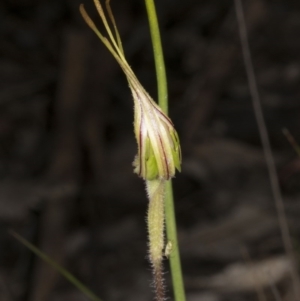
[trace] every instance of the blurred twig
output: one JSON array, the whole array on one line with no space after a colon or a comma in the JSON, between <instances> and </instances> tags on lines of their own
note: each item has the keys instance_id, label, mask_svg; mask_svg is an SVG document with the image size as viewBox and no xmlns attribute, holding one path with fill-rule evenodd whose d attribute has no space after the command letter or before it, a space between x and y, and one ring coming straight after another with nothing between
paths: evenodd
<instances>
[{"instance_id":1,"label":"blurred twig","mask_svg":"<svg viewBox=\"0 0 300 301\"><path fill-rule=\"evenodd\" d=\"M299 300L299 276L296 267L296 261L286 216L281 192L274 159L270 143L268 132L264 118L262 107L259 94L254 70L249 46L244 14L241 0L235 0L235 5L242 48L247 77L255 115L259 130L260 137L268 169L272 192L273 194L277 211L280 228L283 242L286 253L290 258L293 263L291 270L291 276L293 283L294 292L296 300Z\"/></svg>"},{"instance_id":2,"label":"blurred twig","mask_svg":"<svg viewBox=\"0 0 300 301\"><path fill-rule=\"evenodd\" d=\"M285 136L286 137L288 141L294 149L295 151L298 155L300 158L300 147L298 143L297 142L294 137L287 128L284 128L282 131Z\"/></svg>"}]
</instances>

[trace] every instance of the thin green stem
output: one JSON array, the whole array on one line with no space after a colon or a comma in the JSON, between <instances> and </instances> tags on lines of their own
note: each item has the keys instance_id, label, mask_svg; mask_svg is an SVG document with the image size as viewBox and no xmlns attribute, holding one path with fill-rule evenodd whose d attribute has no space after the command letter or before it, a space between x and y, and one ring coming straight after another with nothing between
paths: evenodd
<instances>
[{"instance_id":1,"label":"thin green stem","mask_svg":"<svg viewBox=\"0 0 300 301\"><path fill-rule=\"evenodd\" d=\"M50 265L56 270L64 277L76 287L86 296L91 300L94 301L103 301L98 297L89 289L70 273L40 250L14 231L9 231L11 235L17 239L20 242L34 253L40 258L44 261Z\"/></svg>"},{"instance_id":2,"label":"thin green stem","mask_svg":"<svg viewBox=\"0 0 300 301\"><path fill-rule=\"evenodd\" d=\"M171 269L174 297L176 301L186 301L181 267L179 250L177 236L176 223L174 205L172 185L172 181L167 181L166 184L165 207L166 229L168 242L172 243L172 248L169 260ZM158 102L163 111L167 114L168 112L168 101L167 84L165 67L158 22L156 12L155 5L153 0L145 0L149 23L154 54L158 89Z\"/></svg>"},{"instance_id":3,"label":"thin green stem","mask_svg":"<svg viewBox=\"0 0 300 301\"><path fill-rule=\"evenodd\" d=\"M179 248L177 237L177 233L174 204L173 197L172 180L166 182L165 209L166 228L167 236L168 241L172 244L170 256L169 258L170 262L172 281L173 285L174 297L176 301L184 301L186 300L183 280L182 273L180 257Z\"/></svg>"},{"instance_id":4,"label":"thin green stem","mask_svg":"<svg viewBox=\"0 0 300 301\"><path fill-rule=\"evenodd\" d=\"M155 62L156 72L158 91L158 102L163 111L168 115L168 98L167 83L165 67L163 53L159 28L156 12L155 5L153 0L145 0L145 1L150 28L150 30L153 48Z\"/></svg>"}]
</instances>

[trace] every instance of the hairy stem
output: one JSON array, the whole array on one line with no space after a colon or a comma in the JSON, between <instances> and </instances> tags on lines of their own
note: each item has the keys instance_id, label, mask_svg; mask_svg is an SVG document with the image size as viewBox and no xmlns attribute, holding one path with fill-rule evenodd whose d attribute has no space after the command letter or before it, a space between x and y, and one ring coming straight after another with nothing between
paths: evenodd
<instances>
[{"instance_id":1,"label":"hairy stem","mask_svg":"<svg viewBox=\"0 0 300 301\"><path fill-rule=\"evenodd\" d=\"M146 185L149 199L148 218L147 223L148 221L149 248L149 258L152 265L153 270L155 291L157 300L160 301L164 300L164 292L163 269L162 262L163 258L164 238L164 206L165 184L165 180L152 180L150 181L146 181Z\"/></svg>"}]
</instances>

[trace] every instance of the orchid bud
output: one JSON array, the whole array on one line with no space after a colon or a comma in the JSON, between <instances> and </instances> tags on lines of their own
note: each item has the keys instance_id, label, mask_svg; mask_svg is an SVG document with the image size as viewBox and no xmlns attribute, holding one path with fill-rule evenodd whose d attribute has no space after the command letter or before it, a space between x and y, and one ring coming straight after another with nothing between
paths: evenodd
<instances>
[{"instance_id":1,"label":"orchid bud","mask_svg":"<svg viewBox=\"0 0 300 301\"><path fill-rule=\"evenodd\" d=\"M146 180L159 179L163 179L168 180L175 175L175 171L176 169L180 171L181 157L179 138L171 120L163 113L161 109L151 98L139 83L132 89L135 106L135 112L134 129L138 147L138 153L133 164L135 168L133 171Z\"/></svg>"},{"instance_id":2,"label":"orchid bud","mask_svg":"<svg viewBox=\"0 0 300 301\"><path fill-rule=\"evenodd\" d=\"M94 0L95 5L106 29L109 38L104 37L99 31L84 9L83 5L80 6L80 10L83 17L87 23L108 49L117 61L125 74L127 78L134 100L134 131L138 146L138 153L133 161L134 171L145 180L149 201L148 220L149 246L149 258L153 268L156 297L158 301L165 301L164 294L163 267L162 262L163 258L164 238L164 201L166 182L175 175L176 169L180 171L181 159L181 150L178 136L171 120L153 100L145 90L137 78L126 60L121 41L109 4L109 0L106 0L106 6L108 14L114 30L114 34L109 26L99 0Z\"/></svg>"},{"instance_id":3,"label":"orchid bud","mask_svg":"<svg viewBox=\"0 0 300 301\"><path fill-rule=\"evenodd\" d=\"M96 7L108 34L109 39L103 36L99 31L84 9L83 5L80 6L81 13L86 22L101 40L117 61L125 74L127 78L134 100L134 130L138 146L138 153L133 163L134 168L134 172L144 179L147 180L159 179L168 180L174 176L176 169L180 171L181 159L181 150L178 135L171 120L153 100L145 90L135 75L128 63L125 57L119 33L116 26L115 21L109 6L109 1L107 1L107 8L111 23L113 24L114 34L109 26L100 2L96 0L94 0Z\"/></svg>"}]
</instances>

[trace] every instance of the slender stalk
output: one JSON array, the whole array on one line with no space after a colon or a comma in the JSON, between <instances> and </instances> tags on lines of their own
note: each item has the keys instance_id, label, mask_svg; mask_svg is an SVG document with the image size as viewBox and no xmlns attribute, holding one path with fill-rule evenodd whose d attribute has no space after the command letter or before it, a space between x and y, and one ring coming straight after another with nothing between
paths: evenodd
<instances>
[{"instance_id":1,"label":"slender stalk","mask_svg":"<svg viewBox=\"0 0 300 301\"><path fill-rule=\"evenodd\" d=\"M172 182L170 180L166 182L165 209L166 229L168 241L172 243L172 248L170 256L170 263L173 287L174 297L176 301L186 301L181 267L179 250L177 236L176 223L173 197ZM158 102L163 111L167 114L168 112L168 102L167 83L165 67L162 47L158 22L156 12L155 5L153 0L145 0L149 23L154 54L158 89Z\"/></svg>"},{"instance_id":2,"label":"slender stalk","mask_svg":"<svg viewBox=\"0 0 300 301\"><path fill-rule=\"evenodd\" d=\"M158 101L159 105L164 112L168 115L168 98L167 83L165 67L162 47L160 34L156 11L155 7L154 0L145 0L149 23L152 42L155 62L156 72L158 91Z\"/></svg>"},{"instance_id":3,"label":"slender stalk","mask_svg":"<svg viewBox=\"0 0 300 301\"><path fill-rule=\"evenodd\" d=\"M155 293L156 297L156 301L165 301L165 291L162 260L163 262L164 235L164 207L165 185L165 181L158 179L154 180L146 181L146 186L149 199L149 204L147 218L149 241L149 257L153 270Z\"/></svg>"},{"instance_id":4,"label":"slender stalk","mask_svg":"<svg viewBox=\"0 0 300 301\"><path fill-rule=\"evenodd\" d=\"M173 197L172 181L170 180L166 182L165 199L165 214L166 226L167 238L169 242L171 242L172 246L171 253L169 258L170 262L171 272L173 287L174 297L176 301L186 301L183 279L181 265L179 247L177 237L177 233L174 204Z\"/></svg>"},{"instance_id":5,"label":"slender stalk","mask_svg":"<svg viewBox=\"0 0 300 301\"><path fill-rule=\"evenodd\" d=\"M28 241L14 231L10 230L10 234L14 237L21 243L29 249L34 253L41 259L47 263L51 266L76 287L87 297L91 300L94 301L103 301L98 297L87 287L82 283L75 277L65 269L57 263L54 261L43 252L33 245Z\"/></svg>"}]
</instances>

